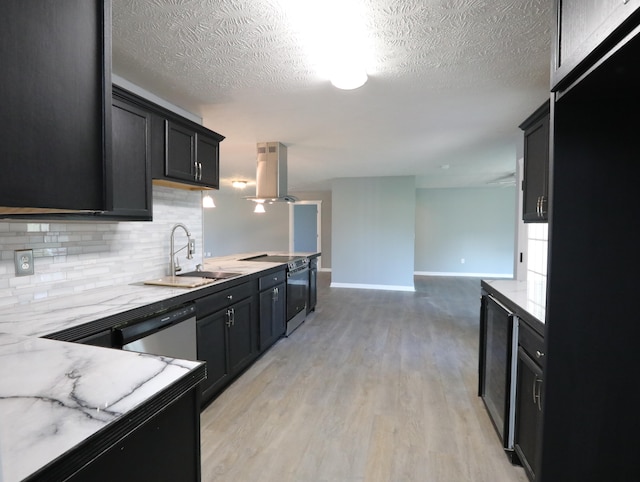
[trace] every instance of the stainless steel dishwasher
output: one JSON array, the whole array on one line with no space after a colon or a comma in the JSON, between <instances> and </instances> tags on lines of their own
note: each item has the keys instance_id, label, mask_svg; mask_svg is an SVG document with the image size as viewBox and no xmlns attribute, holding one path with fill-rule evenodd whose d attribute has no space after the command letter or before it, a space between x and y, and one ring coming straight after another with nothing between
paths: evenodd
<instances>
[{"instance_id":1,"label":"stainless steel dishwasher","mask_svg":"<svg viewBox=\"0 0 640 482\"><path fill-rule=\"evenodd\" d=\"M114 327L114 340L116 347L125 350L197 361L196 317L195 303L169 309L165 312L155 314L143 319L133 321Z\"/></svg>"}]
</instances>

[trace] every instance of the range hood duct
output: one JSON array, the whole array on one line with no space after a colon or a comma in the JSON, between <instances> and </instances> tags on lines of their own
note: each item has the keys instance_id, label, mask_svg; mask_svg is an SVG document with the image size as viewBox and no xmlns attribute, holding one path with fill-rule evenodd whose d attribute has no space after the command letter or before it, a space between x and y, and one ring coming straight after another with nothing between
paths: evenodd
<instances>
[{"instance_id":1,"label":"range hood duct","mask_svg":"<svg viewBox=\"0 0 640 482\"><path fill-rule=\"evenodd\" d=\"M287 147L279 142L261 142L257 144L257 164L256 187L256 196L244 198L256 202L266 203L283 202L292 203L297 201L298 199L287 194Z\"/></svg>"}]
</instances>

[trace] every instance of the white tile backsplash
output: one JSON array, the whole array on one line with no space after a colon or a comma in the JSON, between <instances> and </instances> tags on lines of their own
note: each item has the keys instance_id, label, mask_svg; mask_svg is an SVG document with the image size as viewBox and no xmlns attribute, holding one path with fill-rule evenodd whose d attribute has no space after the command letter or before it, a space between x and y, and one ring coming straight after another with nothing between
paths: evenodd
<instances>
[{"instance_id":1,"label":"white tile backsplash","mask_svg":"<svg viewBox=\"0 0 640 482\"><path fill-rule=\"evenodd\" d=\"M153 185L153 222L25 222L5 221L0 223L0 307L81 292L93 288L126 284L165 275L168 271L171 227L179 222L187 226L196 242L196 254L192 260L187 260L183 250L179 255L180 263L184 270L189 270L202 261L203 238L202 225L201 192L176 189ZM14 250L33 248L35 275L16 278L13 263ZM186 244L186 236L182 230L176 230L176 248Z\"/></svg>"},{"instance_id":2,"label":"white tile backsplash","mask_svg":"<svg viewBox=\"0 0 640 482\"><path fill-rule=\"evenodd\" d=\"M548 230L548 223L530 223L528 226L528 235L527 266L528 274L527 279L535 279L538 281L547 277Z\"/></svg>"}]
</instances>

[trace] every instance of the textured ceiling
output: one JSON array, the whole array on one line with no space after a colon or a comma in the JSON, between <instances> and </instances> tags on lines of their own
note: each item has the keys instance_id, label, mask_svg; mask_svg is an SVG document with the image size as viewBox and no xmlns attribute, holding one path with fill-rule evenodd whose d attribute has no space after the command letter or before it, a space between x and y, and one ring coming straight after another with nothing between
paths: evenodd
<instances>
[{"instance_id":1,"label":"textured ceiling","mask_svg":"<svg viewBox=\"0 0 640 482\"><path fill-rule=\"evenodd\" d=\"M233 178L255 180L256 142L277 140L288 146L289 191L324 189L336 177L416 175L419 187L483 186L514 171L520 132L516 126L548 97L552 0L360 0L373 54L367 65L369 81L359 89L340 92L321 76L308 58L298 31L292 25L283 0L113 0L113 69L116 74L161 97L202 117L206 126L226 136L221 146L221 180L225 188ZM300 1L308 8L330 8L328 1Z\"/></svg>"}]
</instances>

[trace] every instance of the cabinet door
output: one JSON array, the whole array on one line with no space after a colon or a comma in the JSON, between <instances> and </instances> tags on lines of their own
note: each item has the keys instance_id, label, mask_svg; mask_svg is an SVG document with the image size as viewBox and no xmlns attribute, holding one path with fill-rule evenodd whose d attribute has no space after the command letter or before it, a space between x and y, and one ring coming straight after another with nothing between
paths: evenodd
<instances>
[{"instance_id":1,"label":"cabinet door","mask_svg":"<svg viewBox=\"0 0 640 482\"><path fill-rule=\"evenodd\" d=\"M195 157L195 132L181 125L169 120L165 120L165 173L168 177L180 180L190 181L194 182L196 178Z\"/></svg>"},{"instance_id":2,"label":"cabinet door","mask_svg":"<svg viewBox=\"0 0 640 482\"><path fill-rule=\"evenodd\" d=\"M524 136L524 174L523 197L523 221L528 222L546 222L548 218L548 183L549 161L549 115L547 114L526 130Z\"/></svg>"},{"instance_id":3,"label":"cabinet door","mask_svg":"<svg viewBox=\"0 0 640 482\"><path fill-rule=\"evenodd\" d=\"M216 139L197 132L196 139L196 159L197 173L196 180L200 183L216 189L219 189L219 143Z\"/></svg>"},{"instance_id":4,"label":"cabinet door","mask_svg":"<svg viewBox=\"0 0 640 482\"><path fill-rule=\"evenodd\" d=\"M227 323L228 319L226 310L222 310L197 321L197 345L198 359L207 362L207 378L202 383L202 394L203 402L207 401L225 382L229 373L227 359L226 339L227 331Z\"/></svg>"},{"instance_id":5,"label":"cabinet door","mask_svg":"<svg viewBox=\"0 0 640 482\"><path fill-rule=\"evenodd\" d=\"M96 211L111 208L106 199L106 189L111 171L111 54L109 41L111 32L110 3L102 0L78 0L39 2L27 2L19 0L3 0L0 18L0 60L2 71L0 78L0 159L3 165L0 180L0 212L19 212L15 208L40 208L39 212L55 209Z\"/></svg>"},{"instance_id":6,"label":"cabinet door","mask_svg":"<svg viewBox=\"0 0 640 482\"><path fill-rule=\"evenodd\" d=\"M248 298L240 302L230 306L227 310L227 315L229 323L228 336L228 343L227 347L229 360L229 371L232 375L238 372L257 356L257 338L253 298Z\"/></svg>"},{"instance_id":7,"label":"cabinet door","mask_svg":"<svg viewBox=\"0 0 640 482\"><path fill-rule=\"evenodd\" d=\"M283 283L260 293L260 318L259 322L260 328L260 350L264 351L282 336L286 330L286 306L285 295L286 285Z\"/></svg>"},{"instance_id":8,"label":"cabinet door","mask_svg":"<svg viewBox=\"0 0 640 482\"><path fill-rule=\"evenodd\" d=\"M150 153L150 114L146 111L122 100L114 98L112 112L113 181L112 191L113 199L113 210L101 216L150 220L152 208L151 192Z\"/></svg>"},{"instance_id":9,"label":"cabinet door","mask_svg":"<svg viewBox=\"0 0 640 482\"><path fill-rule=\"evenodd\" d=\"M317 268L311 267L309 270L309 287L308 296L307 313L314 311L317 303Z\"/></svg>"},{"instance_id":10,"label":"cabinet door","mask_svg":"<svg viewBox=\"0 0 640 482\"><path fill-rule=\"evenodd\" d=\"M633 23L625 22L640 8L640 0L556 0L556 7L558 26L555 33L555 50L554 69L552 81L553 90L557 90L558 85L570 74L571 80L584 71L625 35L633 27Z\"/></svg>"},{"instance_id":11,"label":"cabinet door","mask_svg":"<svg viewBox=\"0 0 640 482\"><path fill-rule=\"evenodd\" d=\"M535 474L539 461L539 452L538 447L542 421L542 393L543 375L541 369L526 352L523 348L519 346L518 353L518 361L516 399L515 450L530 480L535 480Z\"/></svg>"}]
</instances>

